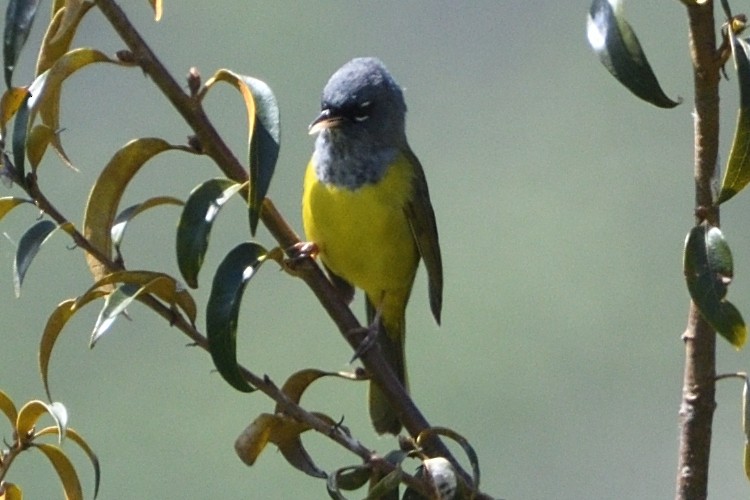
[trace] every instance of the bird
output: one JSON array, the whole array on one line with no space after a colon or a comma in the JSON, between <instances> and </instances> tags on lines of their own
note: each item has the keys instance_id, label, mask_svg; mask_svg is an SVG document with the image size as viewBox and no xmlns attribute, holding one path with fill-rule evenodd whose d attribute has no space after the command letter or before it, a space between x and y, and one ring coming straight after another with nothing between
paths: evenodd
<instances>
[{"instance_id":1,"label":"bird","mask_svg":"<svg viewBox=\"0 0 750 500\"><path fill-rule=\"evenodd\" d=\"M377 329L373 345L378 347L404 387L408 390L405 356L405 314L420 260L424 262L427 273L429 304L436 323L440 325L443 293L443 268L436 221L422 165L408 144L405 129L406 106L402 90L381 60L373 57L358 57L347 62L330 77L322 92L320 113L309 126L310 135L317 134L312 155L305 172L302 202L302 216L305 235L342 298L348 302L352 300L355 288L364 291L368 324ZM369 414L377 434L399 434L403 424L375 382L371 381L369 389Z\"/></svg>"}]
</instances>

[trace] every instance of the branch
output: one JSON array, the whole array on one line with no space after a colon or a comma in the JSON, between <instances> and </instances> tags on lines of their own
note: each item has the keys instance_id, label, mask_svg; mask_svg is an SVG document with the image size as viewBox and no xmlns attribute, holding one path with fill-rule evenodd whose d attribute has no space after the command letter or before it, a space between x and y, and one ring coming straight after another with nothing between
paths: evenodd
<instances>
[{"instance_id":1,"label":"branch","mask_svg":"<svg viewBox=\"0 0 750 500\"><path fill-rule=\"evenodd\" d=\"M158 59L114 0L96 0L96 4L133 54L133 58L173 105L194 132L203 152L212 159L227 177L243 183L249 177L246 170L222 139L202 108L198 99L186 93ZM397 410L406 430L414 437L431 427L404 389L378 349L369 349L361 355L362 363L375 382L379 384L388 400ZM318 266L310 259L306 259L298 266L297 274L311 289L332 319L347 342L356 350L363 337L352 333L363 330L361 325ZM289 249L299 242L299 238L277 211L269 199L264 199L261 220L282 248ZM431 436L424 444L424 451L430 456L443 456L451 462L464 483L471 485L471 476L464 470L437 436ZM200 335L188 325L176 325L202 347L207 348L195 335ZM282 394L278 392L267 392L255 377L247 379L277 401ZM321 421L322 425L313 427L323 434L330 435L331 429ZM299 411L312 416L297 406L289 410L292 415Z\"/></svg>"},{"instance_id":2,"label":"branch","mask_svg":"<svg viewBox=\"0 0 750 500\"><path fill-rule=\"evenodd\" d=\"M679 412L680 428L680 443L676 495L676 499L698 499L707 497L707 489L713 413L715 408L715 387L716 373L715 362L716 334L703 318L696 305L691 301L686 329L682 337L685 345L685 361L681 407ZM689 21L690 52L693 64L695 97L694 122L695 145L694 162L696 224L706 221L713 226L719 226L719 208L713 204L711 183L718 156L719 118L719 88L721 61L716 47L713 2L709 1L702 5L692 3L687 5Z\"/></svg>"}]
</instances>

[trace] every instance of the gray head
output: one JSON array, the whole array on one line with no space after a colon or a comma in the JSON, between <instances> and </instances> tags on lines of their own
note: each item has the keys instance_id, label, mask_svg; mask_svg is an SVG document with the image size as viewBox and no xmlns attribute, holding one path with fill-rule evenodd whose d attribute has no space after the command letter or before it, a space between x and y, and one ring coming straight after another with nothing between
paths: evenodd
<instances>
[{"instance_id":1,"label":"gray head","mask_svg":"<svg viewBox=\"0 0 750 500\"><path fill-rule=\"evenodd\" d=\"M334 142L340 134L362 140L371 141L387 147L402 147L405 143L405 117L406 107L401 89L380 60L376 58L366 57L351 60L334 73L323 90L321 104L321 113L310 126L310 133L322 132L324 135L331 134Z\"/></svg>"},{"instance_id":2,"label":"gray head","mask_svg":"<svg viewBox=\"0 0 750 500\"><path fill-rule=\"evenodd\" d=\"M401 89L379 59L373 58L357 58L348 62L332 75L323 91L320 115L310 124L310 134L318 133L313 156L316 172L321 181L354 189L377 182L385 173L399 151L408 148L405 133L405 117L406 107Z\"/></svg>"}]
</instances>

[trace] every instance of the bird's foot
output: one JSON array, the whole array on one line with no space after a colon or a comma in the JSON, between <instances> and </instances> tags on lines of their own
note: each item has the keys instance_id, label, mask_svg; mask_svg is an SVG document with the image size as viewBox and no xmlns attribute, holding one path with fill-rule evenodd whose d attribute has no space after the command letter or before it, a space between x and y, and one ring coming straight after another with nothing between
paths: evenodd
<instances>
[{"instance_id":1,"label":"bird's foot","mask_svg":"<svg viewBox=\"0 0 750 500\"><path fill-rule=\"evenodd\" d=\"M282 265L283 269L293 275L298 275L301 267L310 261L308 259L314 259L317 257L319 250L317 245L313 242L299 242L287 249L288 258L284 259Z\"/></svg>"},{"instance_id":2,"label":"bird's foot","mask_svg":"<svg viewBox=\"0 0 750 500\"><path fill-rule=\"evenodd\" d=\"M364 338L360 341L350 362L353 362L359 358L377 343L377 339L381 328L381 311L378 309L371 324L366 327L358 328L352 331L348 332L348 335L360 335L364 334Z\"/></svg>"}]
</instances>

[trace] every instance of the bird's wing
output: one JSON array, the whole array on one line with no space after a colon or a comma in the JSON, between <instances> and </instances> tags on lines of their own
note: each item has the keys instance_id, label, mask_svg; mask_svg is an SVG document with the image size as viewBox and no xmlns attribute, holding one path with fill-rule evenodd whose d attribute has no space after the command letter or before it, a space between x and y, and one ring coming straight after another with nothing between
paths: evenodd
<instances>
[{"instance_id":1,"label":"bird's wing","mask_svg":"<svg viewBox=\"0 0 750 500\"><path fill-rule=\"evenodd\" d=\"M435 216L432 205L430 201L428 188L423 169L416 155L407 147L404 153L409 162L413 165L413 195L405 207L405 211L418 249L427 269L430 306L434 317L439 325L441 315L443 286L443 279L442 262Z\"/></svg>"}]
</instances>

